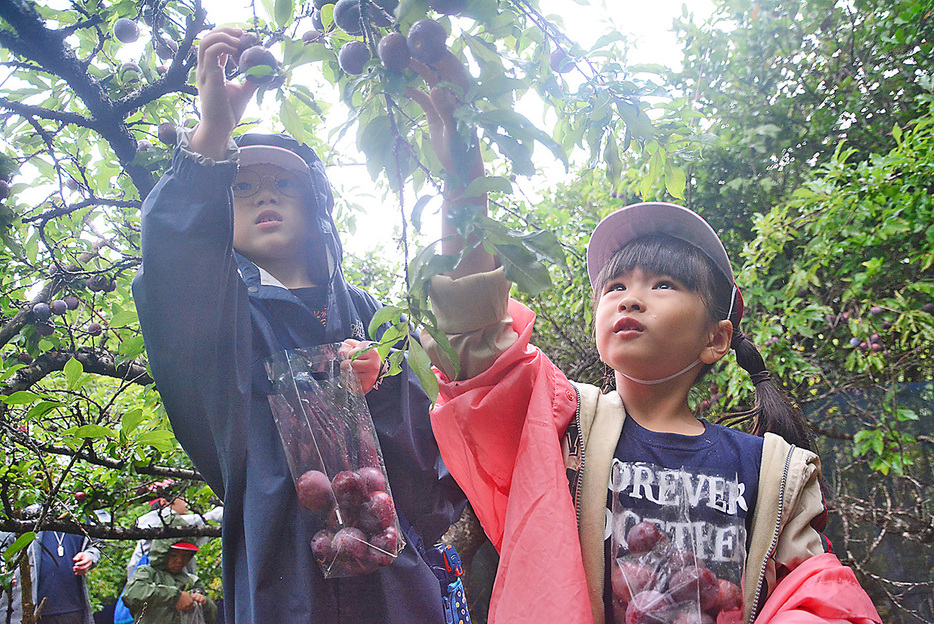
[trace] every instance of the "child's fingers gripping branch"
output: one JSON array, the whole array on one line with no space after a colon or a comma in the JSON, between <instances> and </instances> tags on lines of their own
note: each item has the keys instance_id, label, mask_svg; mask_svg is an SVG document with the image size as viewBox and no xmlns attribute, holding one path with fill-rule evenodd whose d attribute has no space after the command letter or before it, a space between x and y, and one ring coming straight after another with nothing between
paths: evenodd
<instances>
[{"instance_id":1,"label":"child's fingers gripping branch","mask_svg":"<svg viewBox=\"0 0 934 624\"><path fill-rule=\"evenodd\" d=\"M375 385L379 377L382 366L382 362L378 352L373 346L373 342L359 341L352 339L345 339L339 351L348 359L342 365L349 365L354 371L359 379L364 393L369 392Z\"/></svg>"},{"instance_id":2,"label":"child's fingers gripping branch","mask_svg":"<svg viewBox=\"0 0 934 624\"><path fill-rule=\"evenodd\" d=\"M219 159L224 157L231 132L242 117L250 98L257 89L257 85L249 81L227 81L224 69L229 58L237 53L242 30L236 27L220 26L210 31L201 39L198 49L198 65L196 75L202 114L202 118L191 139L191 145L194 150L208 157Z\"/></svg>"}]
</instances>

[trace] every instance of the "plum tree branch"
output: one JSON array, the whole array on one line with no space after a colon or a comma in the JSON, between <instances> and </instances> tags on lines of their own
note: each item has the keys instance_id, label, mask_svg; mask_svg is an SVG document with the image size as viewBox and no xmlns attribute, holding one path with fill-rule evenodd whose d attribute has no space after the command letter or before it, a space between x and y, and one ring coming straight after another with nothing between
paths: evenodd
<instances>
[{"instance_id":1,"label":"plum tree branch","mask_svg":"<svg viewBox=\"0 0 934 624\"><path fill-rule=\"evenodd\" d=\"M23 444L37 452L43 452L68 457L73 457L90 464L117 470L125 470L129 464L124 460L100 456L83 450L43 443L38 443L30 438L25 434L15 431L10 431L11 436L18 442L23 443L28 440L30 444ZM197 470L150 464L143 466L133 466L132 470L137 474L163 478L181 479L193 481L204 481L202 476Z\"/></svg>"},{"instance_id":2,"label":"plum tree branch","mask_svg":"<svg viewBox=\"0 0 934 624\"><path fill-rule=\"evenodd\" d=\"M22 219L23 223L43 222L47 222L62 216L64 216L87 207L96 206L130 208L139 208L142 202L138 200L121 200L93 197L70 205L64 205L56 206L52 209L37 215Z\"/></svg>"},{"instance_id":3,"label":"plum tree branch","mask_svg":"<svg viewBox=\"0 0 934 624\"><path fill-rule=\"evenodd\" d=\"M52 372L62 370L67 362L73 357L82 364L84 372L120 379L141 385L148 385L154 382L147 372L145 366L136 362L118 362L113 354L105 350L82 347L71 353L62 351L46 352L31 365L18 370L9 383L0 387L0 394L8 394L29 388Z\"/></svg>"},{"instance_id":4,"label":"plum tree branch","mask_svg":"<svg viewBox=\"0 0 934 624\"><path fill-rule=\"evenodd\" d=\"M94 120L76 113L46 109L40 106L23 104L19 102L15 102L6 98L0 98L0 106L9 111L27 118L35 117L76 125L98 131L98 127Z\"/></svg>"},{"instance_id":5,"label":"plum tree branch","mask_svg":"<svg viewBox=\"0 0 934 624\"><path fill-rule=\"evenodd\" d=\"M20 534L32 531L47 530L78 534L84 534L93 539L114 540L131 540L178 537L221 537L221 527L212 525L198 526L163 526L148 528L142 528L134 527L130 528L113 526L101 524L80 523L66 519L46 519L38 527L36 522L19 520L12 518L5 518L0 521L0 530Z\"/></svg>"},{"instance_id":6,"label":"plum tree branch","mask_svg":"<svg viewBox=\"0 0 934 624\"><path fill-rule=\"evenodd\" d=\"M38 65L45 71L64 80L89 111L89 116L48 110L38 106L26 111L17 103L7 100L1 103L10 110L26 116L33 116L65 122L93 129L107 141L141 195L146 196L155 184L152 172L133 162L137 151L137 142L126 123L126 117L130 112L167 93L175 91L192 92L185 84L187 73L194 61L180 55L165 78L142 89L134 95L116 102L107 95L100 81L92 77L87 70L87 64L78 59L65 40L70 31L49 29L34 6L24 0L11 0L0 4L0 17L11 26L12 30L0 30L0 44L18 56ZM185 50L190 50L191 43L204 22L204 12L196 2L197 9L193 17L189 18Z\"/></svg>"}]
</instances>

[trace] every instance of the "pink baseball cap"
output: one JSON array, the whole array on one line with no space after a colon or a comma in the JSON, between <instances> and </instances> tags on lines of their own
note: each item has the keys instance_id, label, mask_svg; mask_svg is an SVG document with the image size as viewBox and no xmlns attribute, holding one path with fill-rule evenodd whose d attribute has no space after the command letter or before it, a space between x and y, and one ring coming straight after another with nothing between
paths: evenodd
<instances>
[{"instance_id":1,"label":"pink baseball cap","mask_svg":"<svg viewBox=\"0 0 934 624\"><path fill-rule=\"evenodd\" d=\"M663 234L677 238L695 247L707 256L734 288L729 317L737 327L743 312L742 297L735 285L735 279L729 258L723 245L715 231L701 216L687 208L675 204L662 202L647 202L628 205L606 216L594 229L587 250L587 268L592 287L597 276L615 252L632 240L646 235Z\"/></svg>"}]
</instances>

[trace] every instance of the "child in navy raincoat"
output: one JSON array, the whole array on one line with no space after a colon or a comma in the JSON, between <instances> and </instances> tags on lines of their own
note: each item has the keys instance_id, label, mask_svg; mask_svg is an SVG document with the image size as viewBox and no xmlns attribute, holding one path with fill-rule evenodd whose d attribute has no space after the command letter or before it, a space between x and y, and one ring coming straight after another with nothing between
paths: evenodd
<instances>
[{"instance_id":1,"label":"child in navy raincoat","mask_svg":"<svg viewBox=\"0 0 934 624\"><path fill-rule=\"evenodd\" d=\"M256 86L226 81L223 71L227 56L235 52L240 29L220 27L206 34L200 43L197 79L203 115L199 126L189 133L181 132L171 168L144 202L142 218L142 265L133 286L151 368L176 436L213 491L224 500L223 548L226 621L238 623L403 622L444 622L440 584L410 540L393 564L366 576L324 580L308 543L319 527L300 511L293 482L266 396L271 390L262 362L276 351L347 340L348 349L361 350L371 317L381 304L369 294L345 281L341 268L342 249L331 214L334 199L321 162L311 149L284 135L244 135L231 142L231 134ZM434 543L458 517L465 500L442 464L428 419L429 401L408 366L400 374L385 379L365 395L378 435L398 512L426 545ZM353 362L366 387L372 387L381 364L373 350Z\"/></svg>"}]
</instances>

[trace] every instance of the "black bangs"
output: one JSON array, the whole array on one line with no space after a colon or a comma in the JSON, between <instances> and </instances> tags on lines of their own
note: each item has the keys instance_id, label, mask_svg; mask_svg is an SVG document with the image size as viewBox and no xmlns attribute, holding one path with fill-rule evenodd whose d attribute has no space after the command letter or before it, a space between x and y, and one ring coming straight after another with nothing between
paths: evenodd
<instances>
[{"instance_id":1,"label":"black bangs","mask_svg":"<svg viewBox=\"0 0 934 624\"><path fill-rule=\"evenodd\" d=\"M720 274L711 261L697 248L682 240L666 235L648 235L632 240L612 255L595 280L595 298L599 298L608 281L637 268L646 273L674 278L699 295L704 301L712 319L718 320L726 318L730 304L731 288L726 279L718 279Z\"/></svg>"}]
</instances>

